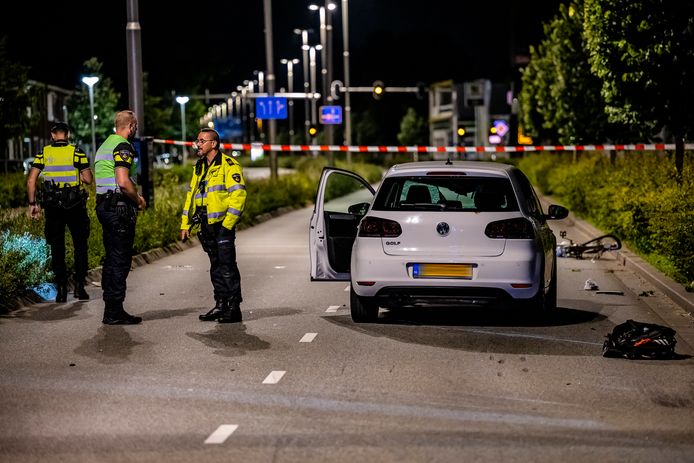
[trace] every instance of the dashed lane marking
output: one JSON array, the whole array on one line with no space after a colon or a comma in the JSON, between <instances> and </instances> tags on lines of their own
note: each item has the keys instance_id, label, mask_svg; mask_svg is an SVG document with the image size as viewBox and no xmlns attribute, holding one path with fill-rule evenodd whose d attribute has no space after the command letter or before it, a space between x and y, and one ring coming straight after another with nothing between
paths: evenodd
<instances>
[{"instance_id":1,"label":"dashed lane marking","mask_svg":"<svg viewBox=\"0 0 694 463\"><path fill-rule=\"evenodd\" d=\"M239 425L233 424L223 424L218 427L204 442L206 444L222 444L231 434L235 432Z\"/></svg>"},{"instance_id":2,"label":"dashed lane marking","mask_svg":"<svg viewBox=\"0 0 694 463\"><path fill-rule=\"evenodd\" d=\"M337 310L341 307L336 305L335 305L333 306L329 306L326 310L326 312L331 313L337 312Z\"/></svg>"},{"instance_id":3,"label":"dashed lane marking","mask_svg":"<svg viewBox=\"0 0 694 463\"><path fill-rule=\"evenodd\" d=\"M287 371L273 371L263 380L262 384L276 384L279 382L286 372Z\"/></svg>"},{"instance_id":4,"label":"dashed lane marking","mask_svg":"<svg viewBox=\"0 0 694 463\"><path fill-rule=\"evenodd\" d=\"M309 343L313 341L317 335L317 333L306 333L301 339L299 342L305 343Z\"/></svg>"},{"instance_id":5,"label":"dashed lane marking","mask_svg":"<svg viewBox=\"0 0 694 463\"><path fill-rule=\"evenodd\" d=\"M344 291L347 292L350 290L350 286L349 285L345 287Z\"/></svg>"}]
</instances>

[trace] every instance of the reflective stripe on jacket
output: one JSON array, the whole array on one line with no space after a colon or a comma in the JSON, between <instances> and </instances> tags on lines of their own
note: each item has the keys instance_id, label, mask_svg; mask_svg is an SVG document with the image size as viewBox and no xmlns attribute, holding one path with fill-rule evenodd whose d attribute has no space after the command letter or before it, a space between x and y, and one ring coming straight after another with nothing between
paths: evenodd
<instances>
[{"instance_id":1,"label":"reflective stripe on jacket","mask_svg":"<svg viewBox=\"0 0 694 463\"><path fill-rule=\"evenodd\" d=\"M221 222L226 229L231 229L236 225L244 210L247 194L242 169L239 163L231 157L220 151L206 171L203 164L207 159L201 159L194 168L182 214L181 229L190 229L191 225L189 219L198 207L205 206L207 211L207 220L209 224Z\"/></svg>"},{"instance_id":2,"label":"reflective stripe on jacket","mask_svg":"<svg viewBox=\"0 0 694 463\"><path fill-rule=\"evenodd\" d=\"M130 143L126 139L116 134L111 134L97 150L95 157L95 168L96 194L105 194L111 191L118 192L119 188L116 182L115 173L115 166L114 151L117 146L122 143ZM137 172L137 167L134 161L130 168L130 176L134 179Z\"/></svg>"}]
</instances>

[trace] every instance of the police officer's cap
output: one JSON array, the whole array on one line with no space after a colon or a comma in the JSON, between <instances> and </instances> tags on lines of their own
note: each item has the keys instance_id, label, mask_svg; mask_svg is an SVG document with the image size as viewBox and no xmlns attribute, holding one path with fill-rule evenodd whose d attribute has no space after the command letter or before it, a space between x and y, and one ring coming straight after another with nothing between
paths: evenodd
<instances>
[{"instance_id":1,"label":"police officer's cap","mask_svg":"<svg viewBox=\"0 0 694 463\"><path fill-rule=\"evenodd\" d=\"M61 131L68 133L69 131L69 127L67 123L63 122L55 122L51 127L50 132L54 132Z\"/></svg>"}]
</instances>

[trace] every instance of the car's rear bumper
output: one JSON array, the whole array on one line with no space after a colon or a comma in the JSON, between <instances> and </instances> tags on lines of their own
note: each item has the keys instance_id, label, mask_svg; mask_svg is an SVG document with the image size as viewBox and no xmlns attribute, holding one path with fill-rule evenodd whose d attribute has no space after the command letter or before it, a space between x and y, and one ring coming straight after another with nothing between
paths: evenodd
<instances>
[{"instance_id":1,"label":"car's rear bumper","mask_svg":"<svg viewBox=\"0 0 694 463\"><path fill-rule=\"evenodd\" d=\"M507 246L505 251L501 256L485 257L426 258L406 256L393 256L384 254L380 245L372 246L364 240L354 247L351 262L351 280L355 293L360 296L379 298L382 307L395 306L442 305L484 305L511 300L529 300L536 296L543 280L543 268L541 254L537 252L535 247L527 243L523 246ZM414 278L409 264L414 262L425 263L463 263L474 264L472 279L441 278Z\"/></svg>"}]
</instances>

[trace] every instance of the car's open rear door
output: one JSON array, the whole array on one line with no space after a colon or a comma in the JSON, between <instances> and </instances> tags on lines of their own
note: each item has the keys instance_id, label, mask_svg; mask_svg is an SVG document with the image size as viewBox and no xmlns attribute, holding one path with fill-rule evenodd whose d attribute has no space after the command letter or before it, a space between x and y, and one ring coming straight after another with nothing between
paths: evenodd
<instances>
[{"instance_id":1,"label":"car's open rear door","mask_svg":"<svg viewBox=\"0 0 694 463\"><path fill-rule=\"evenodd\" d=\"M322 172L316 196L314 208L310 223L309 238L311 273L311 281L348 281L350 277L350 262L352 247L360 221L366 213L373 199L375 192L368 182L358 175L342 169L326 167Z\"/></svg>"}]
</instances>

